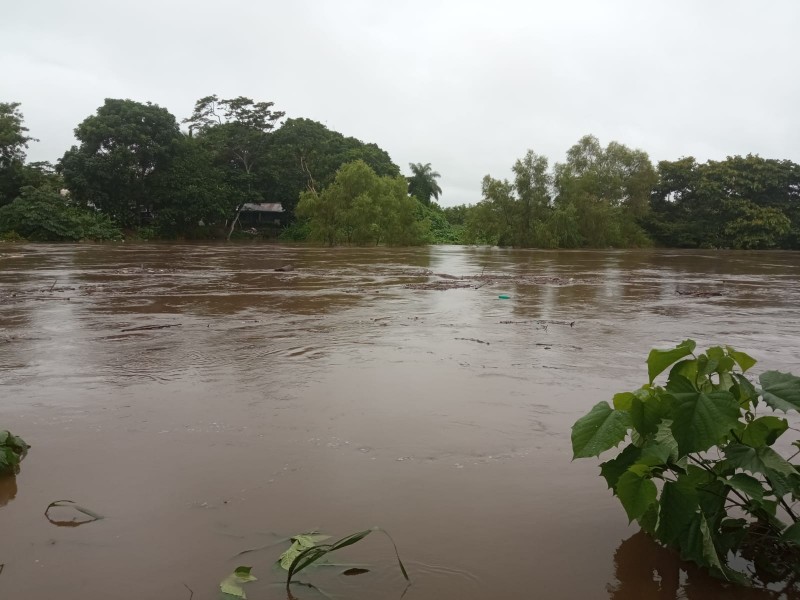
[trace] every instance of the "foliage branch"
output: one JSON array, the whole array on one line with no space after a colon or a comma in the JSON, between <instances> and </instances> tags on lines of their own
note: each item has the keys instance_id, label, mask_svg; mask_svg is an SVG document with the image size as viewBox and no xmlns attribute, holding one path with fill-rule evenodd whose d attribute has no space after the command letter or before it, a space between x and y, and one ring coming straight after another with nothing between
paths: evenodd
<instances>
[{"instance_id":1,"label":"foliage branch","mask_svg":"<svg viewBox=\"0 0 800 600\"><path fill-rule=\"evenodd\" d=\"M635 391L615 394L612 403L600 402L574 424L572 431L573 458L595 457L627 440L627 445L614 457L600 465L601 474L629 517L659 542L680 552L682 559L693 561L720 577L743 585L796 580L800 572L800 525L795 504L800 498L800 471L790 461L800 450L787 460L774 447L800 449L800 441L777 443L790 428L788 420L773 413L800 410L800 377L774 370L761 373L756 384L744 374L757 363L753 358L730 347L711 347L704 353L695 353L696 343L688 339L670 350L651 350L647 360L649 382ZM731 562L743 559L749 563L748 573L733 568ZM656 385L655 380L669 368L666 385Z\"/></svg>"}]
</instances>

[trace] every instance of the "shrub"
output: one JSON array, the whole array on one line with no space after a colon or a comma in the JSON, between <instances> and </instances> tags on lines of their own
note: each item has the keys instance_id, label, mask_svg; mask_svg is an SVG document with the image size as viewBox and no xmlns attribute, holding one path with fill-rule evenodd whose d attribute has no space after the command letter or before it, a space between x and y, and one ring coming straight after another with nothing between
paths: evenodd
<instances>
[{"instance_id":1,"label":"shrub","mask_svg":"<svg viewBox=\"0 0 800 600\"><path fill-rule=\"evenodd\" d=\"M627 439L629 443L613 458L600 465L601 474L629 517L658 541L679 551L682 558L707 568L716 575L741 584L783 581L800 575L800 524L794 504L800 497L800 471L773 447L790 426L787 420L773 413L800 410L800 377L772 370L761 374L756 385L745 374L757 361L729 347L710 347L705 353L695 354L695 342L689 339L670 350L652 350L647 359L649 382L636 391L615 394L612 407L606 402L598 403L572 427L573 458L597 456ZM753 569L747 574L732 568L732 560L748 560ZM666 386L654 385L655 378L670 368ZM800 440L778 446L800 448Z\"/></svg>"}]
</instances>

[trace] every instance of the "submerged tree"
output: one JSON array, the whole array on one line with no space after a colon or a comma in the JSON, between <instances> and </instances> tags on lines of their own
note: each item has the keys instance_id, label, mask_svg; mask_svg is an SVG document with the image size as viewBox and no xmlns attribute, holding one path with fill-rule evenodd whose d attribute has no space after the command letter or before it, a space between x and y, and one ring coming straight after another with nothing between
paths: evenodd
<instances>
[{"instance_id":1,"label":"submerged tree","mask_svg":"<svg viewBox=\"0 0 800 600\"><path fill-rule=\"evenodd\" d=\"M329 129L323 124L309 119L297 118L288 120L269 137L267 195L275 201L279 201L289 215L293 215L301 192L312 191L320 192L333 181L339 168L348 163L362 159L377 175L394 177L400 174L399 167L393 163L388 153L374 144L364 142Z\"/></svg>"},{"instance_id":2,"label":"submerged tree","mask_svg":"<svg viewBox=\"0 0 800 600\"><path fill-rule=\"evenodd\" d=\"M257 102L242 96L231 99L219 99L215 94L198 100L192 115L182 122L189 125L190 136L196 134L216 155L216 163L225 170L230 195L231 223L227 238L230 239L244 204L250 202L262 202L265 176L268 135L286 113L272 110L274 102Z\"/></svg>"},{"instance_id":3,"label":"submerged tree","mask_svg":"<svg viewBox=\"0 0 800 600\"><path fill-rule=\"evenodd\" d=\"M425 235L415 217L416 200L407 195L406 182L402 177L379 176L363 161L359 160L345 165L339 170L333 183L320 192L310 190L302 194L296 210L298 217L308 219L312 238L332 246L338 244L371 244L408 245L422 243Z\"/></svg>"},{"instance_id":4,"label":"submerged tree","mask_svg":"<svg viewBox=\"0 0 800 600\"><path fill-rule=\"evenodd\" d=\"M412 176L408 177L408 193L427 205L431 204L431 198L438 200L442 191L436 180L442 176L432 169L431 163L410 163L409 166L412 172Z\"/></svg>"},{"instance_id":5,"label":"submerged tree","mask_svg":"<svg viewBox=\"0 0 800 600\"><path fill-rule=\"evenodd\" d=\"M643 245L650 242L639 225L641 218L647 214L650 191L657 178L646 154L612 141L605 149L594 136L585 136L568 151L566 162L557 164L549 172L547 159L530 151L514 164L514 181L498 180L486 175L483 182L483 200L468 218L467 237L474 241L522 247L591 247Z\"/></svg>"}]
</instances>

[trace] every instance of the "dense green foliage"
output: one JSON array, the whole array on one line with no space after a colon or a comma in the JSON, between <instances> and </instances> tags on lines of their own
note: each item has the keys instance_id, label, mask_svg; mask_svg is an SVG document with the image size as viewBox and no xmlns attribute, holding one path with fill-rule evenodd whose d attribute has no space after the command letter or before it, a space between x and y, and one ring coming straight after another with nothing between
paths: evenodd
<instances>
[{"instance_id":1,"label":"dense green foliage","mask_svg":"<svg viewBox=\"0 0 800 600\"><path fill-rule=\"evenodd\" d=\"M26 455L30 446L20 437L12 434L6 430L0 430L0 476L5 475L14 474L19 471L19 465Z\"/></svg>"},{"instance_id":2,"label":"dense green foliage","mask_svg":"<svg viewBox=\"0 0 800 600\"><path fill-rule=\"evenodd\" d=\"M800 470L774 449L799 448L800 440L788 445L778 439L789 429L789 422L774 412L800 411L800 377L771 370L761 374L756 385L745 374L757 361L730 347L711 347L704 353L695 354L695 341L687 340L670 350L652 350L647 360L649 382L636 391L615 394L612 406L602 401L573 425L572 444L575 458L598 456L627 439L627 445L613 458L601 464L601 474L631 519L663 544L679 551L682 558L699 564L719 576L740 583L749 583L748 575L732 568L730 556L739 556L753 563L754 577L760 583L788 580L800 575L800 524L794 505L800 498ZM654 384L657 378L669 368L669 374L664 386Z\"/></svg>"},{"instance_id":3,"label":"dense green foliage","mask_svg":"<svg viewBox=\"0 0 800 600\"><path fill-rule=\"evenodd\" d=\"M547 158L530 151L513 165L514 181L495 179L487 175L483 181L482 191L484 199L471 211L467 219L466 237L469 241L519 247L565 248L649 245L649 240L637 221L647 212L650 192L656 181L656 174L646 154L612 141L605 149L594 136L585 136L567 152L567 161L556 164L550 171Z\"/></svg>"},{"instance_id":4,"label":"dense green foliage","mask_svg":"<svg viewBox=\"0 0 800 600\"><path fill-rule=\"evenodd\" d=\"M173 144L180 136L177 121L167 110L156 105L139 103L129 100L107 99L94 116L87 117L74 131L81 146L73 146L62 158L60 165L66 184L76 202L99 210L123 227L140 226L146 214L151 216L158 206L154 185L158 172L169 163Z\"/></svg>"},{"instance_id":5,"label":"dense green foliage","mask_svg":"<svg viewBox=\"0 0 800 600\"><path fill-rule=\"evenodd\" d=\"M90 240L101 241L122 239L121 231L107 216L92 209L75 205L67 198L63 197L58 193L45 187L36 188L24 187L20 195L11 203L0 208L0 235L13 239L15 234L31 241L75 241Z\"/></svg>"},{"instance_id":6,"label":"dense green foliage","mask_svg":"<svg viewBox=\"0 0 800 600\"><path fill-rule=\"evenodd\" d=\"M310 190L303 193L295 211L298 217L308 220L310 238L330 245L343 244L374 245L378 244L399 245L413 245L425 242L425 232L415 217L416 199L407 195L407 183L402 177L379 176L361 159L342 166L337 173L333 182L321 192Z\"/></svg>"},{"instance_id":7,"label":"dense green foliage","mask_svg":"<svg viewBox=\"0 0 800 600\"><path fill-rule=\"evenodd\" d=\"M664 161L658 164L659 179L652 193L652 212L645 221L647 229L659 244L675 247L732 248L758 249L778 247L800 249L800 166L790 161L769 160L749 155L730 157L723 161L699 164L691 157L672 162Z\"/></svg>"},{"instance_id":8,"label":"dense green foliage","mask_svg":"<svg viewBox=\"0 0 800 600\"><path fill-rule=\"evenodd\" d=\"M213 94L198 100L191 115L181 121L189 131L182 132L175 117L159 105L110 98L74 130L79 143L66 152L54 170L48 163L25 164L26 149L31 140L17 103L0 103L0 207L12 203L26 187L69 190L70 206L87 208L85 214L99 213L137 239L239 237L321 241L330 244L474 243L518 247L555 248L664 246L739 249L800 248L800 166L790 161L736 156L700 164L692 157L652 165L646 153L613 141L604 147L594 136L585 136L568 150L564 161L550 165L548 159L531 151L513 164L511 180L484 176L480 203L442 208L435 202L441 197L440 176L429 163L409 163L411 175L404 177L387 152L376 145L348 137L308 118L293 118L281 123L286 113L274 110L273 102L257 102L241 96L224 100ZM385 188L358 201L335 182L342 167L358 161L369 167ZM75 239L76 232L61 236L54 225L45 237L40 230L38 239ZM248 204L281 204L283 212ZM302 198L306 198L299 222L295 210ZM396 178L405 182L402 202Z\"/></svg>"}]
</instances>

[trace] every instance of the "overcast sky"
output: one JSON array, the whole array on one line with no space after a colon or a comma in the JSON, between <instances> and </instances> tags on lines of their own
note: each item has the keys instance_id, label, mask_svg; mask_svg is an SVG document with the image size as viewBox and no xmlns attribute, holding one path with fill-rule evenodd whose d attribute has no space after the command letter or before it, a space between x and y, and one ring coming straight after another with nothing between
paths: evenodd
<instances>
[{"instance_id":1,"label":"overcast sky","mask_svg":"<svg viewBox=\"0 0 800 600\"><path fill-rule=\"evenodd\" d=\"M443 205L477 202L482 176L508 177L512 163L529 148L556 161L584 134L594 133L604 145L613 140L647 151L654 162L691 155L702 161L749 153L800 161L800 0L571 1L525 1L249 0L245 1L3 0L0 13L0 101L20 101L30 134L42 140L29 148L28 159L56 161L74 143L73 128L110 97L152 102L168 108L179 120L190 114L195 100L205 95L248 96L257 101L272 101L290 117L308 117L348 135L380 145L407 174L409 162L429 162L441 175Z\"/></svg>"}]
</instances>

